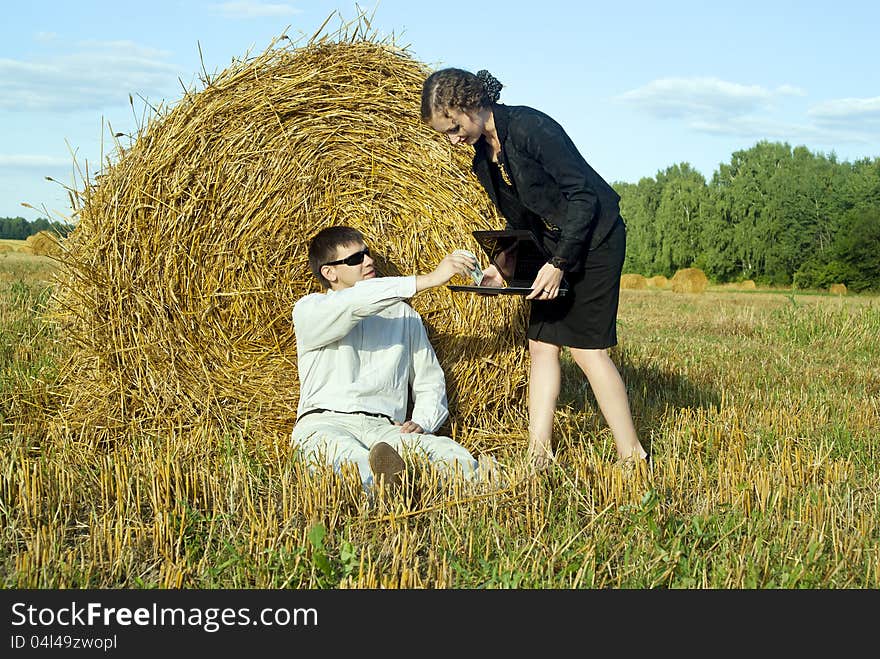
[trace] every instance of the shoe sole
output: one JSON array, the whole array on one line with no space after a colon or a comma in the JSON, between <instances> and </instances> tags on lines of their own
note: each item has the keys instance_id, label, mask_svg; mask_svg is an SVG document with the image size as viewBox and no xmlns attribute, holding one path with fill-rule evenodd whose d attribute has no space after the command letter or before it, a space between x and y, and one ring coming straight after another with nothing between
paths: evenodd
<instances>
[{"instance_id":1,"label":"shoe sole","mask_svg":"<svg viewBox=\"0 0 880 659\"><path fill-rule=\"evenodd\" d=\"M369 456L369 464L374 476L374 480L383 482L386 488L398 487L401 483L401 477L405 467L405 462L397 451L390 445L384 442L379 442L370 449Z\"/></svg>"}]
</instances>

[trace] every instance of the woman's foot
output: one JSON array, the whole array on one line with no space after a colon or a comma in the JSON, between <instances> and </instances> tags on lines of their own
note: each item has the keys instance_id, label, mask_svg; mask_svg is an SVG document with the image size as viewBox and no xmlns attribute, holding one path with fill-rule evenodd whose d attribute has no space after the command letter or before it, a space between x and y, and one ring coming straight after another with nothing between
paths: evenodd
<instances>
[{"instance_id":1,"label":"woman's foot","mask_svg":"<svg viewBox=\"0 0 880 659\"><path fill-rule=\"evenodd\" d=\"M527 456L529 463L535 471L542 471L548 469L555 461L555 457L551 448L549 445L530 443L527 452Z\"/></svg>"},{"instance_id":2,"label":"woman's foot","mask_svg":"<svg viewBox=\"0 0 880 659\"><path fill-rule=\"evenodd\" d=\"M636 473L646 473L650 471L653 466L650 453L643 450L635 450L627 457L619 459L617 463L626 476L630 476Z\"/></svg>"}]
</instances>

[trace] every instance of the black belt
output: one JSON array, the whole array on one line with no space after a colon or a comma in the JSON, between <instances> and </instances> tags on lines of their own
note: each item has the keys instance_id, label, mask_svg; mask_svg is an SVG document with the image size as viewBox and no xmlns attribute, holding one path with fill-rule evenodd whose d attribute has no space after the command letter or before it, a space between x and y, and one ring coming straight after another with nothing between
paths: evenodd
<instances>
[{"instance_id":1,"label":"black belt","mask_svg":"<svg viewBox=\"0 0 880 659\"><path fill-rule=\"evenodd\" d=\"M310 414L330 412L338 414L359 414L384 419L391 423L393 423L392 419L388 416L384 414L358 410L355 411L345 412L335 410L320 408L315 408L305 412L299 416L299 420Z\"/></svg>"}]
</instances>

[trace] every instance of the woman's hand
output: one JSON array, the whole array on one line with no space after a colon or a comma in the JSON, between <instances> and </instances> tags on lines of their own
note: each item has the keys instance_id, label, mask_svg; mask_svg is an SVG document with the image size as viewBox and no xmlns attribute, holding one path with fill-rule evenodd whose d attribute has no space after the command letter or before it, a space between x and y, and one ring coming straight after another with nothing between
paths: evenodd
<instances>
[{"instance_id":1,"label":"woman's hand","mask_svg":"<svg viewBox=\"0 0 880 659\"><path fill-rule=\"evenodd\" d=\"M531 287L534 290L524 299L531 300L550 300L555 299L558 295L561 282L564 274L562 270L547 262L539 271Z\"/></svg>"},{"instance_id":2,"label":"woman's hand","mask_svg":"<svg viewBox=\"0 0 880 659\"><path fill-rule=\"evenodd\" d=\"M484 275L479 286L488 287L503 287L505 283L503 278L495 265L491 265L482 271Z\"/></svg>"}]
</instances>

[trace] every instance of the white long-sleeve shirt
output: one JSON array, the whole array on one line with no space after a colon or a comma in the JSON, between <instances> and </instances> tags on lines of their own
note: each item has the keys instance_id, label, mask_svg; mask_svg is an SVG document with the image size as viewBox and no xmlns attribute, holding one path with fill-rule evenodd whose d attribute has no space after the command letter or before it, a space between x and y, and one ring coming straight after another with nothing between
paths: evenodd
<instances>
[{"instance_id":1,"label":"white long-sleeve shirt","mask_svg":"<svg viewBox=\"0 0 880 659\"><path fill-rule=\"evenodd\" d=\"M320 408L345 412L364 411L383 414L400 423L407 420L407 406L410 389L415 407L410 418L427 432L435 432L448 416L445 377L419 314L403 301L416 293L415 276L403 277L378 277L361 281L349 288L307 295L296 302L292 314L297 347L300 388L298 416L312 409Z\"/></svg>"}]
</instances>

